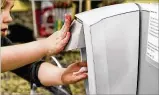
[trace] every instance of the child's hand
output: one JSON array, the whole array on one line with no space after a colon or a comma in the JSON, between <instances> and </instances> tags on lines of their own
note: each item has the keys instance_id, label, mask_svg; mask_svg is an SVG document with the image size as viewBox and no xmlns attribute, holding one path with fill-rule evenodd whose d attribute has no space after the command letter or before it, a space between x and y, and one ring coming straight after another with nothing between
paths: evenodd
<instances>
[{"instance_id":1,"label":"child's hand","mask_svg":"<svg viewBox=\"0 0 159 95\"><path fill-rule=\"evenodd\" d=\"M71 16L69 15L65 15L65 22L61 30L54 33L46 39L45 40L43 43L45 46L47 51L47 55L53 55L58 53L62 51L67 43L68 43L70 36L69 27L70 29L71 20Z\"/></svg>"},{"instance_id":2,"label":"child's hand","mask_svg":"<svg viewBox=\"0 0 159 95\"><path fill-rule=\"evenodd\" d=\"M63 84L70 84L75 83L79 81L87 78L87 63L83 62L76 62L78 63L74 63L67 67L63 73L61 77L61 80Z\"/></svg>"}]
</instances>

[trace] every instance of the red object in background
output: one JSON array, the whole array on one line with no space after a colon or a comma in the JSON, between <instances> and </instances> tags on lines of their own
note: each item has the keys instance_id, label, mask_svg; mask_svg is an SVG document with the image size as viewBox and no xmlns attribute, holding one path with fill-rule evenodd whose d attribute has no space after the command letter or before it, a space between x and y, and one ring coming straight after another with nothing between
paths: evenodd
<instances>
[{"instance_id":1,"label":"red object in background","mask_svg":"<svg viewBox=\"0 0 159 95\"><path fill-rule=\"evenodd\" d=\"M44 37L49 37L47 36L51 35L51 33L47 33L46 30L46 29L43 25L42 27L42 22L41 18L42 14L41 9L36 9L35 13L36 11L36 20L37 28L39 36Z\"/></svg>"},{"instance_id":2,"label":"red object in background","mask_svg":"<svg viewBox=\"0 0 159 95\"><path fill-rule=\"evenodd\" d=\"M36 18L37 30L40 31L41 25L41 9L36 9L35 14L36 12Z\"/></svg>"},{"instance_id":3,"label":"red object in background","mask_svg":"<svg viewBox=\"0 0 159 95\"><path fill-rule=\"evenodd\" d=\"M47 32L46 33L46 28L45 27L41 27L40 30L39 34L41 34L39 35L43 37L47 37L52 34Z\"/></svg>"},{"instance_id":4,"label":"red object in background","mask_svg":"<svg viewBox=\"0 0 159 95\"><path fill-rule=\"evenodd\" d=\"M44 27L42 27L41 23L42 25L41 16L41 9L36 9L35 13L36 11L36 20L37 28L39 36L44 37L46 37L50 35L50 33L49 35L46 31L45 33L46 28Z\"/></svg>"},{"instance_id":5,"label":"red object in background","mask_svg":"<svg viewBox=\"0 0 159 95\"><path fill-rule=\"evenodd\" d=\"M53 16L51 15L49 15L47 19L47 23L53 23L54 21L53 20Z\"/></svg>"},{"instance_id":6,"label":"red object in background","mask_svg":"<svg viewBox=\"0 0 159 95\"><path fill-rule=\"evenodd\" d=\"M53 32L53 27L54 29L53 25L54 23L54 19L53 8L54 8L52 3L50 2L45 2L47 1L43 2L42 3L41 9L36 9L35 13L36 11L36 21L38 33L40 37L46 37L52 34Z\"/></svg>"},{"instance_id":7,"label":"red object in background","mask_svg":"<svg viewBox=\"0 0 159 95\"><path fill-rule=\"evenodd\" d=\"M40 32L40 36L45 37L46 37L52 34L53 32L54 17L53 12L53 6L49 7L47 7L43 9L42 8L41 15L41 25Z\"/></svg>"}]
</instances>

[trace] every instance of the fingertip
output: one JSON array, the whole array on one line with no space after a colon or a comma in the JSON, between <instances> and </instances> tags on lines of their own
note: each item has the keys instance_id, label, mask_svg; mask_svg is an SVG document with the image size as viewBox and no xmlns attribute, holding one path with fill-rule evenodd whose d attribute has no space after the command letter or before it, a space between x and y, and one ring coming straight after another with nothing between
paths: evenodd
<instances>
[{"instance_id":1,"label":"fingertip","mask_svg":"<svg viewBox=\"0 0 159 95\"><path fill-rule=\"evenodd\" d=\"M68 22L68 26L71 22L71 15L69 14L65 14L65 20L67 24Z\"/></svg>"},{"instance_id":2,"label":"fingertip","mask_svg":"<svg viewBox=\"0 0 159 95\"><path fill-rule=\"evenodd\" d=\"M65 14L65 17L69 20L71 20L71 15L69 14Z\"/></svg>"},{"instance_id":3,"label":"fingertip","mask_svg":"<svg viewBox=\"0 0 159 95\"><path fill-rule=\"evenodd\" d=\"M64 24L62 28L63 31L65 32L69 31L70 26L71 22L67 16L66 14Z\"/></svg>"},{"instance_id":4,"label":"fingertip","mask_svg":"<svg viewBox=\"0 0 159 95\"><path fill-rule=\"evenodd\" d=\"M88 77L88 73L85 73L85 76Z\"/></svg>"},{"instance_id":5,"label":"fingertip","mask_svg":"<svg viewBox=\"0 0 159 95\"><path fill-rule=\"evenodd\" d=\"M88 77L88 74L87 73L83 73L82 79L83 78L84 79Z\"/></svg>"}]
</instances>

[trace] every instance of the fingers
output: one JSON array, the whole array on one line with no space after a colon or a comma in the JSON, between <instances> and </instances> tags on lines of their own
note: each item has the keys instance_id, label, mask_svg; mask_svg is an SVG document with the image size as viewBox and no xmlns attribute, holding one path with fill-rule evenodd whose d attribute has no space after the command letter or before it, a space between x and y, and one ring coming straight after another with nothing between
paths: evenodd
<instances>
[{"instance_id":1,"label":"fingers","mask_svg":"<svg viewBox=\"0 0 159 95\"><path fill-rule=\"evenodd\" d=\"M62 38L60 44L58 44L60 48L58 48L58 51L62 51L65 47L69 40L70 36L70 32L66 32L65 36L66 35L63 39Z\"/></svg>"},{"instance_id":2,"label":"fingers","mask_svg":"<svg viewBox=\"0 0 159 95\"><path fill-rule=\"evenodd\" d=\"M67 14L65 14L65 22L61 30L63 32L68 32L70 27L71 21L71 15Z\"/></svg>"},{"instance_id":3,"label":"fingers","mask_svg":"<svg viewBox=\"0 0 159 95\"><path fill-rule=\"evenodd\" d=\"M63 39L67 36L67 32L61 32L62 36L61 35L61 39Z\"/></svg>"},{"instance_id":4,"label":"fingers","mask_svg":"<svg viewBox=\"0 0 159 95\"><path fill-rule=\"evenodd\" d=\"M77 75L76 76L80 75L84 73L87 73L88 72L87 67L84 67L80 68L81 69L77 72L73 72L73 75Z\"/></svg>"},{"instance_id":5,"label":"fingers","mask_svg":"<svg viewBox=\"0 0 159 95\"><path fill-rule=\"evenodd\" d=\"M61 30L62 38L63 40L66 36L66 32L69 32L71 21L71 15L67 14L65 14L65 22Z\"/></svg>"},{"instance_id":6,"label":"fingers","mask_svg":"<svg viewBox=\"0 0 159 95\"><path fill-rule=\"evenodd\" d=\"M63 78L65 77L62 77L62 82L65 84L70 84L78 82L87 78L88 76L88 74L87 73L83 73L83 74L76 76L78 75L72 75L70 78L70 76L66 78L67 77Z\"/></svg>"},{"instance_id":7,"label":"fingers","mask_svg":"<svg viewBox=\"0 0 159 95\"><path fill-rule=\"evenodd\" d=\"M81 73L86 72L88 71L87 67L81 67L79 71L77 72Z\"/></svg>"},{"instance_id":8,"label":"fingers","mask_svg":"<svg viewBox=\"0 0 159 95\"><path fill-rule=\"evenodd\" d=\"M77 82L87 78L88 76L88 74L87 73L83 73L83 74L76 76L75 75L74 82Z\"/></svg>"},{"instance_id":9,"label":"fingers","mask_svg":"<svg viewBox=\"0 0 159 95\"><path fill-rule=\"evenodd\" d=\"M68 42L70 38L71 35L70 32L66 32L66 36L63 38L62 42L62 46L65 46Z\"/></svg>"}]
</instances>

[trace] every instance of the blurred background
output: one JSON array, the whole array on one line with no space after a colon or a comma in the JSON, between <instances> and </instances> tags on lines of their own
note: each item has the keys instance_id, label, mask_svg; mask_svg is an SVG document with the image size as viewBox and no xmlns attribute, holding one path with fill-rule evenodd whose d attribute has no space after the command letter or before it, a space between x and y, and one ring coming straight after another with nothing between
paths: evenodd
<instances>
[{"instance_id":1,"label":"blurred background","mask_svg":"<svg viewBox=\"0 0 159 95\"><path fill-rule=\"evenodd\" d=\"M6 36L12 40L14 44L26 43L31 41L38 40L42 39L61 29L62 26L64 22L64 14L67 13L72 15L72 18L74 18L75 14L97 8L105 6L123 3L132 2L142 2L149 3L158 2L158 0L15 0L15 4L13 8L11 13L14 21L9 25L9 30ZM1 73L1 95L29 95L31 90L29 82L25 80L10 72L4 72L6 73ZM76 61L80 61L80 52L77 48L77 50L67 51L69 52L63 52L55 56L56 58L63 67L66 67L71 63ZM75 84L68 85L69 91L72 95L85 95L84 81L82 81ZM57 95L57 94L50 92L48 89L40 87L42 88L37 88L36 92L40 95ZM52 58L46 58L46 61L52 62ZM63 95L65 94L60 94Z\"/></svg>"}]
</instances>

